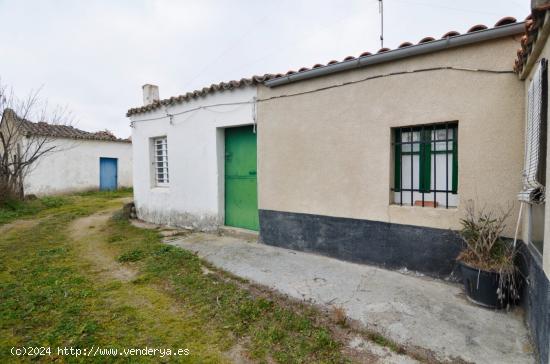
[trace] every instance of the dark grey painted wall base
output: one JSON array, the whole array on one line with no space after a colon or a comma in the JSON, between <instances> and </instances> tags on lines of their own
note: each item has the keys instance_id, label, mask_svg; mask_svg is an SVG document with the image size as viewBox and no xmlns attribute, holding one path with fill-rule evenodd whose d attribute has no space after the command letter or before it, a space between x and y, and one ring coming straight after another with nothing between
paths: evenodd
<instances>
[{"instance_id":1,"label":"dark grey painted wall base","mask_svg":"<svg viewBox=\"0 0 550 364\"><path fill-rule=\"evenodd\" d=\"M540 364L546 364L550 363L550 283L542 268L542 264L540 260L540 256L529 247L521 242L519 261L523 276L527 278L523 288L523 300L522 304L526 312L526 320L534 343L538 350Z\"/></svg>"},{"instance_id":2,"label":"dark grey painted wall base","mask_svg":"<svg viewBox=\"0 0 550 364\"><path fill-rule=\"evenodd\" d=\"M446 230L365 220L266 210L260 210L260 240L266 244L303 251L314 252L352 262L372 264L392 269L399 269L405 267L410 270L418 271L428 275L443 278L459 279L455 260L461 248L461 242L456 233Z\"/></svg>"}]
</instances>

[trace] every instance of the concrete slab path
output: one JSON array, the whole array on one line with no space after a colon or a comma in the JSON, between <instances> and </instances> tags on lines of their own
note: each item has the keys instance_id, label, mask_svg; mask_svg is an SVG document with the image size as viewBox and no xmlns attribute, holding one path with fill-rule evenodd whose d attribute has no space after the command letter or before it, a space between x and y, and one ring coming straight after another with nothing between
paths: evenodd
<instances>
[{"instance_id":1,"label":"concrete slab path","mask_svg":"<svg viewBox=\"0 0 550 364\"><path fill-rule=\"evenodd\" d=\"M169 243L194 252L214 265L239 276L272 288L295 298L312 301L317 304L343 306L348 316L361 322L368 328L376 331L401 344L431 350L440 361L459 359L475 363L534 363L535 359L520 308L510 312L490 310L473 305L466 299L460 286L442 281L373 267L345 262L317 255L268 246L233 237L196 233L183 238L174 238Z\"/></svg>"}]
</instances>

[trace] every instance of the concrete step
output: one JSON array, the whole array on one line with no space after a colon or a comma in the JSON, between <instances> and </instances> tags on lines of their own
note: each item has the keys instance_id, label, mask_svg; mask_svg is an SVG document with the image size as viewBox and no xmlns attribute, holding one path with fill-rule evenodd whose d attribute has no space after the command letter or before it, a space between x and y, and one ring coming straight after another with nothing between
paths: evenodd
<instances>
[{"instance_id":1,"label":"concrete step","mask_svg":"<svg viewBox=\"0 0 550 364\"><path fill-rule=\"evenodd\" d=\"M228 226L222 226L218 229L221 235L229 236L249 241L258 241L259 236L259 232L251 230L236 227Z\"/></svg>"}]
</instances>

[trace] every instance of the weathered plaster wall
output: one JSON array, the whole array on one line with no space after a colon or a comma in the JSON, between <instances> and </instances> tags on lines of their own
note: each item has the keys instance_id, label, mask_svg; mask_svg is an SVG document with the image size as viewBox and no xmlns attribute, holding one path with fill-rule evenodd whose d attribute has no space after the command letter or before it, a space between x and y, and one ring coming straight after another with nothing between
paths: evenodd
<instances>
[{"instance_id":1,"label":"weathered plaster wall","mask_svg":"<svg viewBox=\"0 0 550 364\"><path fill-rule=\"evenodd\" d=\"M293 97L286 97L260 102L258 107L259 139L259 209L342 217L446 229L459 227L459 219L464 212L464 200L473 199L480 205L513 203L519 190L523 156L524 112L524 86L514 73L498 74L445 70L440 70L385 77ZM392 174L391 128L458 120L459 158L459 206L455 209L404 207L391 204L390 193ZM298 93L387 73L450 66L483 69L511 71L519 39L506 38L309 80L273 88L259 87L259 99ZM512 236L514 222L511 218L507 234Z\"/></svg>"},{"instance_id":2,"label":"weathered plaster wall","mask_svg":"<svg viewBox=\"0 0 550 364\"><path fill-rule=\"evenodd\" d=\"M135 121L132 133L134 160L134 199L139 217L147 221L177 226L191 226L205 230L212 230L224 222L224 137L223 128L253 124L253 104L219 106L214 108L197 110L174 116L171 124L164 108L133 116L130 120ZM251 101L256 95L256 86L214 93L199 99L169 107L167 111L171 114L176 114L202 106L209 105ZM156 187L153 182L149 143L151 138L167 136L169 172L170 184L166 187ZM161 117L156 120L146 120Z\"/></svg>"},{"instance_id":3,"label":"weathered plaster wall","mask_svg":"<svg viewBox=\"0 0 550 364\"><path fill-rule=\"evenodd\" d=\"M100 162L99 157L118 158L118 187L132 187L132 148L131 143L87 140L57 139L49 143L56 146L56 151L45 155L38 160L29 171L24 183L25 193L39 195L56 194L94 189L98 189L100 178L99 174Z\"/></svg>"}]
</instances>

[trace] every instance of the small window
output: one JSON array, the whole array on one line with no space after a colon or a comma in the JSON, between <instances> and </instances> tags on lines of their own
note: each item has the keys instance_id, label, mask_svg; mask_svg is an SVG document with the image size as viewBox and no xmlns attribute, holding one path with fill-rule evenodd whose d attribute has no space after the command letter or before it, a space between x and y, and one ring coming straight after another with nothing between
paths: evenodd
<instances>
[{"instance_id":1,"label":"small window","mask_svg":"<svg viewBox=\"0 0 550 364\"><path fill-rule=\"evenodd\" d=\"M155 184L158 186L164 186L168 185L169 181L168 164L167 141L166 137L153 138L153 169Z\"/></svg>"},{"instance_id":2,"label":"small window","mask_svg":"<svg viewBox=\"0 0 550 364\"><path fill-rule=\"evenodd\" d=\"M541 60L530 83L527 94L525 139L524 168L522 175L522 191L518 194L519 201L529 204L528 225L528 241L542 256L544 243L544 236L546 192L546 173L547 169L546 162L547 149L548 97L548 62L545 58Z\"/></svg>"},{"instance_id":3,"label":"small window","mask_svg":"<svg viewBox=\"0 0 550 364\"><path fill-rule=\"evenodd\" d=\"M443 123L399 128L393 129L394 163L394 175L393 200L396 204L427 207L456 207L458 203L458 126L456 122Z\"/></svg>"}]
</instances>

